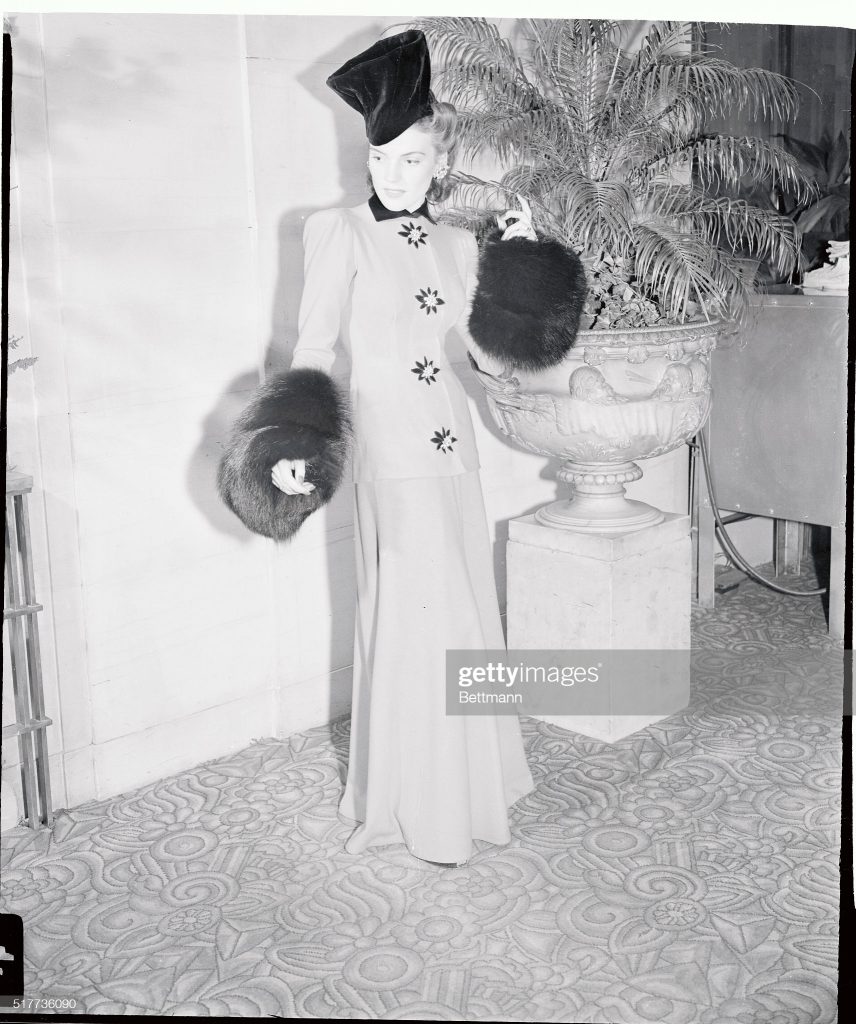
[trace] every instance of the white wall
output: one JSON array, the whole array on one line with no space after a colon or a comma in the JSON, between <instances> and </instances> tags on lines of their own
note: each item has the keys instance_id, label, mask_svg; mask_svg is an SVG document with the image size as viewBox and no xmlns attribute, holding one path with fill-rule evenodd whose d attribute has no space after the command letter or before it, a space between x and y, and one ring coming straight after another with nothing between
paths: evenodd
<instances>
[{"instance_id":1,"label":"white wall","mask_svg":"<svg viewBox=\"0 0 856 1024\"><path fill-rule=\"evenodd\" d=\"M35 478L31 506L41 624L54 802L59 808L114 794L246 745L253 737L289 734L347 708L351 668L354 591L350 492L348 488L286 548L251 535L219 504L214 484L221 443L264 368L288 361L302 279L301 224L315 208L363 199L364 145L360 122L324 85L325 75L358 49L374 41L393 18L57 15L14 15L14 174L11 297L12 331L25 337L16 355L37 354L37 366L10 379L9 462ZM483 448L491 521L503 520L551 497L554 485L538 476L543 463L486 434ZM17 785L17 743L4 745L4 778Z\"/></svg>"},{"instance_id":2,"label":"white wall","mask_svg":"<svg viewBox=\"0 0 856 1024\"><path fill-rule=\"evenodd\" d=\"M59 666L47 678L54 782L59 806L119 791L244 744L248 735L270 734L275 702L273 650L261 639L273 632L270 567L266 546L238 533L210 495L223 424L239 410L262 362L245 135L243 74L237 18L58 16L16 18L13 105L23 272L28 290L12 293L12 308L27 319L28 347L40 358L33 371L37 403L32 470L49 546L49 580L40 580L40 592L51 599L43 627Z\"/></svg>"},{"instance_id":3,"label":"white wall","mask_svg":"<svg viewBox=\"0 0 856 1024\"><path fill-rule=\"evenodd\" d=\"M14 15L12 331L25 336L19 353L39 356L35 368L10 380L10 461L35 478L31 507L41 622L52 776L56 808L113 795L247 745L255 737L290 734L348 709L351 670L354 592L350 487L308 522L295 542L281 547L249 534L217 500L214 474L227 430L266 368L288 364L302 281L301 227L310 211L364 199L365 147L361 121L323 85L327 74L397 19L172 15ZM506 521L556 496L549 461L511 448L489 421L481 389L463 365L478 426L488 516L494 530L498 585L504 596ZM680 471L666 473L664 508L685 504ZM4 778L16 784L17 744L4 745Z\"/></svg>"}]
</instances>

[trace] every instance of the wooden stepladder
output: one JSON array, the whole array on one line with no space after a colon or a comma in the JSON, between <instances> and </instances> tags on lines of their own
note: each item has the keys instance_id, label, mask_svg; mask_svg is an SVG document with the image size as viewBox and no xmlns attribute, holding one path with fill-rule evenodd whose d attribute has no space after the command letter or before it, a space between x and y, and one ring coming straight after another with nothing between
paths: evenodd
<instances>
[{"instance_id":1,"label":"wooden stepladder","mask_svg":"<svg viewBox=\"0 0 856 1024\"><path fill-rule=\"evenodd\" d=\"M27 498L32 489L32 478L16 472L7 472L6 481L4 630L7 628L16 722L2 727L2 739L18 736L20 754L21 788L23 799L23 824L33 828L50 827L53 822L46 727L53 723L45 714L37 615L43 607L36 602Z\"/></svg>"}]
</instances>

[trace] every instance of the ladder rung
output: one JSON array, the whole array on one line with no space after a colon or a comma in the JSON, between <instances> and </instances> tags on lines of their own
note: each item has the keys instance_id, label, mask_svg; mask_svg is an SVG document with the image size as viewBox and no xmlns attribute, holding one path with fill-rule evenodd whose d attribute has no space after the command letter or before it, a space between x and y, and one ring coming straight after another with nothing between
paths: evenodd
<instances>
[{"instance_id":1,"label":"ladder rung","mask_svg":"<svg viewBox=\"0 0 856 1024\"><path fill-rule=\"evenodd\" d=\"M2 737L4 740L22 734L34 732L47 726L52 724L52 719L47 717L42 718L31 719L24 723L17 723L6 726L2 728Z\"/></svg>"},{"instance_id":2,"label":"ladder rung","mask_svg":"<svg viewBox=\"0 0 856 1024\"><path fill-rule=\"evenodd\" d=\"M31 604L3 610L4 619L16 617L20 617L39 612L43 610L43 606L39 604Z\"/></svg>"}]
</instances>

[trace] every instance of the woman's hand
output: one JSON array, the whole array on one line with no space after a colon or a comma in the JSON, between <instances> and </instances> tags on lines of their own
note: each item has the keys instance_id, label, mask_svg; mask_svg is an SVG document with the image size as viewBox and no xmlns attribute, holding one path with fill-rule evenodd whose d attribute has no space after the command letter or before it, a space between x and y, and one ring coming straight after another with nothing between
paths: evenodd
<instances>
[{"instance_id":1,"label":"woman's hand","mask_svg":"<svg viewBox=\"0 0 856 1024\"><path fill-rule=\"evenodd\" d=\"M518 237L524 237L537 242L537 236L531 223L532 219L530 206L525 198L517 194L517 198L521 207L521 211L509 210L502 215L497 215L497 222L500 228L506 228L501 239L503 241Z\"/></svg>"},{"instance_id":2,"label":"woman's hand","mask_svg":"<svg viewBox=\"0 0 856 1024\"><path fill-rule=\"evenodd\" d=\"M283 492L290 495L299 494L309 494L315 489L315 485L304 480L305 470L305 460L293 460L281 459L272 468L271 477L273 484Z\"/></svg>"}]
</instances>

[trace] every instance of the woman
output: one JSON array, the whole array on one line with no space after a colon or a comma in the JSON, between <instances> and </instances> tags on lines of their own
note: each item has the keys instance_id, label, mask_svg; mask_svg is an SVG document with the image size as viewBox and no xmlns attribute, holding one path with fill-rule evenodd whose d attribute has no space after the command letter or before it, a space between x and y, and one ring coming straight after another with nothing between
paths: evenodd
<instances>
[{"instance_id":1,"label":"woman","mask_svg":"<svg viewBox=\"0 0 856 1024\"><path fill-rule=\"evenodd\" d=\"M473 428L465 392L450 363L446 334L456 326L483 367L486 361L466 331L468 304L476 284L478 249L471 233L433 222L427 203L441 197L455 149L455 109L431 97L428 51L422 32L406 32L381 41L333 74L327 83L365 116L369 148L368 165L374 191L369 201L353 208L324 210L308 217L305 227L305 282L292 367L330 371L341 335L351 356L351 398L354 434L355 530L358 590L349 768L339 813L359 824L345 847L352 853L373 846L404 842L415 857L438 863L466 863L477 839L500 845L510 841L507 808L534 788L516 716L445 715L445 650L504 648ZM271 482L287 495L311 493L304 460L282 459L272 467ZM503 238L534 235L524 213L507 213Z\"/></svg>"}]
</instances>

